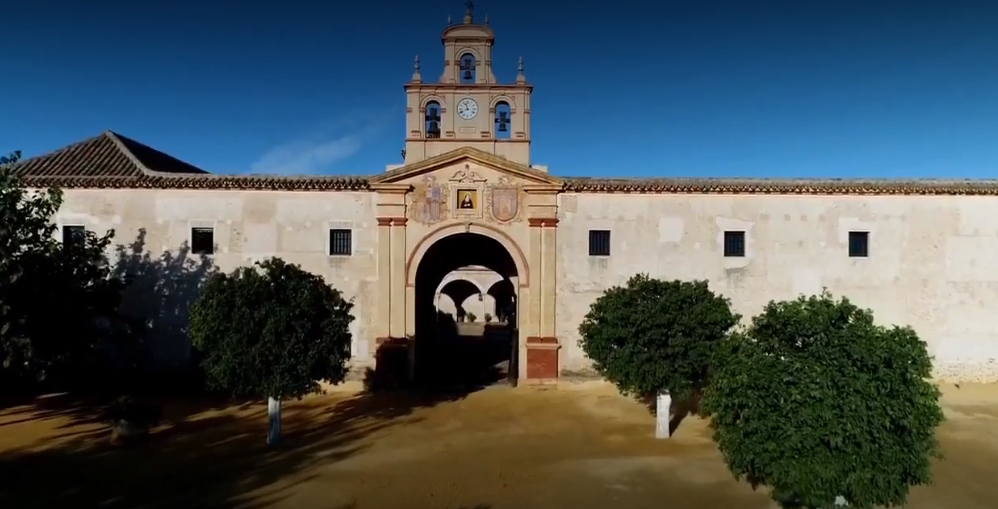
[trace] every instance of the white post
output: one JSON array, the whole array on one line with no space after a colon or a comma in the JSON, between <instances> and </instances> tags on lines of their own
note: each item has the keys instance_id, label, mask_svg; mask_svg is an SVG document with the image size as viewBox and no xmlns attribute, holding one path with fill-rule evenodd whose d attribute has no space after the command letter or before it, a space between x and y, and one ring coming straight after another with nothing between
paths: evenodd
<instances>
[{"instance_id":1,"label":"white post","mask_svg":"<svg viewBox=\"0 0 998 509\"><path fill-rule=\"evenodd\" d=\"M268 397L268 430L267 441L268 445L273 445L279 443L281 432L281 401L272 397Z\"/></svg>"},{"instance_id":2,"label":"white post","mask_svg":"<svg viewBox=\"0 0 998 509\"><path fill-rule=\"evenodd\" d=\"M670 438L670 417L672 398L668 393L663 391L656 397L656 439L666 439Z\"/></svg>"}]
</instances>

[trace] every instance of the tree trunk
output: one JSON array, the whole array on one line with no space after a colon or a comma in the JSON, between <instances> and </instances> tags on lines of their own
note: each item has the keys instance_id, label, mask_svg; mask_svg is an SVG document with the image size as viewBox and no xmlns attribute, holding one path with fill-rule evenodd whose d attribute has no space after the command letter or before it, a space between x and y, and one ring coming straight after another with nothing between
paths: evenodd
<instances>
[{"instance_id":1,"label":"tree trunk","mask_svg":"<svg viewBox=\"0 0 998 509\"><path fill-rule=\"evenodd\" d=\"M268 430L267 441L268 445L275 445L280 441L281 429L281 401L272 397L268 397Z\"/></svg>"},{"instance_id":2,"label":"tree trunk","mask_svg":"<svg viewBox=\"0 0 998 509\"><path fill-rule=\"evenodd\" d=\"M670 427L672 399L668 392L663 391L656 396L656 439L666 439L670 438L671 432Z\"/></svg>"}]
</instances>

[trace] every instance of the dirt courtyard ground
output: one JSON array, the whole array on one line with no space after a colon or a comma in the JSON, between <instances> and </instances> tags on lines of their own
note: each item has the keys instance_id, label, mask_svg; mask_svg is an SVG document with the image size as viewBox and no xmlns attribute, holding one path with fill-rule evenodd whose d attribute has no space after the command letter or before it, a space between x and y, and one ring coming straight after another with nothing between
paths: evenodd
<instances>
[{"instance_id":1,"label":"dirt courtyard ground","mask_svg":"<svg viewBox=\"0 0 998 509\"><path fill-rule=\"evenodd\" d=\"M285 441L278 447L266 447L264 405L209 410L173 405L166 408L168 423L156 430L146 443L126 448L108 446L107 432L87 411L67 409L58 397L0 411L0 508L182 508L393 509L663 508L775 508L766 495L735 481L726 470L703 421L690 416L681 423L673 440L654 440L654 419L642 405L621 397L606 384L562 385L552 389L495 387L442 400L398 395L360 395L338 392L285 406ZM935 464L936 485L915 490L907 507L921 509L993 509L998 492L993 469L998 460L998 385L944 386L947 421L940 434L946 459Z\"/></svg>"}]
</instances>

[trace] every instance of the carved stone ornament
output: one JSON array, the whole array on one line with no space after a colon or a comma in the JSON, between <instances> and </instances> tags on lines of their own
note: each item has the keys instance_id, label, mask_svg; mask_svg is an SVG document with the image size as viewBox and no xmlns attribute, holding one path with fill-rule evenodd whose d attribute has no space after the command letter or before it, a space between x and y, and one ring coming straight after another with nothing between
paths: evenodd
<instances>
[{"instance_id":1,"label":"carved stone ornament","mask_svg":"<svg viewBox=\"0 0 998 509\"><path fill-rule=\"evenodd\" d=\"M469 164L465 164L463 169L458 170L449 180L453 182L462 183L476 183L485 182L487 178L481 177L475 170L471 169Z\"/></svg>"}]
</instances>

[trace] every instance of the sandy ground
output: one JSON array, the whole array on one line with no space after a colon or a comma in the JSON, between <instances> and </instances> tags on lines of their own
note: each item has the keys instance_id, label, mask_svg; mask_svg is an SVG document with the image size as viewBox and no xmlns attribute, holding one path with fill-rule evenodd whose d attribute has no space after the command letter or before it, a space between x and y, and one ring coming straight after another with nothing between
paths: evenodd
<instances>
[{"instance_id":1,"label":"sandy ground","mask_svg":"<svg viewBox=\"0 0 998 509\"><path fill-rule=\"evenodd\" d=\"M265 410L262 405L209 409L172 404L166 409L170 424L157 429L146 443L125 447L108 445L107 431L83 409L67 409L59 397L0 411L0 508L68 507L97 508L221 507L322 509L428 508L451 509L610 508L773 508L767 496L733 480L709 438L705 422L692 417L683 420L671 441L653 439L654 421L644 406L619 396L611 386L596 383L544 389L498 387L444 398L356 395L342 391L285 405L285 441L278 447L264 446ZM935 486L914 489L908 507L922 509L951 508L996 508L998 485L991 471L998 457L998 386L943 387L947 421L939 435L947 458L935 464Z\"/></svg>"}]
</instances>

